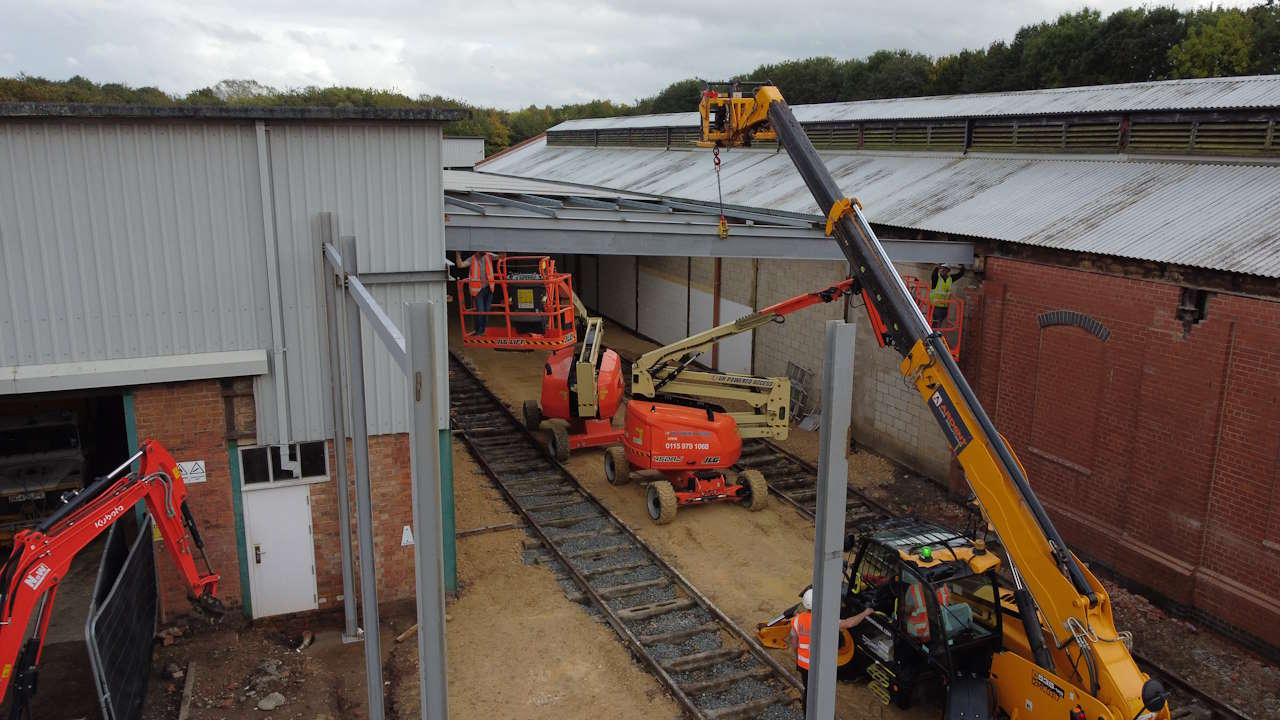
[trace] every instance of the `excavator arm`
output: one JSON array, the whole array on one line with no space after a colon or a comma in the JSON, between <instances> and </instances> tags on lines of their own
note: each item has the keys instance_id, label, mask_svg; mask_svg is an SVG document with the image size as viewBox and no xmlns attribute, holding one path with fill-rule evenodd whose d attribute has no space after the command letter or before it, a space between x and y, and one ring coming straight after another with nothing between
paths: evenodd
<instances>
[{"instance_id":1,"label":"excavator arm","mask_svg":"<svg viewBox=\"0 0 1280 720\"><path fill-rule=\"evenodd\" d=\"M1016 596L1026 639L1025 657L1003 652L997 659L1005 675L996 686L997 696L1009 699L1035 686L1051 696L1064 680L1083 690L1087 696L1056 697L1069 710L1078 704L1087 717L1132 720L1147 711L1168 716L1159 682L1144 678L1114 626L1109 598L1101 585L1068 548L1032 489L1023 468L1004 438L999 434L952 357L944 338L932 330L888 257L856 200L844 196L784 99L772 85L761 85L750 98L743 98L738 84L725 84L727 93L706 87L700 105L704 146L727 147L749 145L752 139L775 139L787 152L827 220L827 233L836 241L849 263L854 290L862 293L870 318L885 343L904 356L900 369L924 399L949 442L985 514L1006 548L1018 590Z\"/></svg>"},{"instance_id":2,"label":"excavator arm","mask_svg":"<svg viewBox=\"0 0 1280 720\"><path fill-rule=\"evenodd\" d=\"M216 594L220 576L211 572L201 573L194 562L193 548L203 554L203 543L186 500L187 490L175 461L165 448L154 440L143 440L137 453L114 471L78 493L36 528L17 533L10 557L0 569L0 693L0 702L12 687L16 697L10 707L18 714L34 691L37 668L58 587L77 554L142 500L187 586L188 596L199 611L218 617L225 611ZM140 460L139 472L121 475L135 460ZM34 619L33 633L27 636Z\"/></svg>"},{"instance_id":3,"label":"excavator arm","mask_svg":"<svg viewBox=\"0 0 1280 720\"><path fill-rule=\"evenodd\" d=\"M632 365L632 394L655 399L660 393L701 400L728 400L745 402L751 411L728 413L734 418L740 435L745 438L763 437L785 438L789 427L788 409L790 398L790 384L787 378L760 377L736 373L703 371L694 368L693 363L701 354L722 340L775 322L782 322L787 315L819 303L829 303L849 293L854 281L849 279L833 286L814 292L796 296L740 318L645 353Z\"/></svg>"}]
</instances>

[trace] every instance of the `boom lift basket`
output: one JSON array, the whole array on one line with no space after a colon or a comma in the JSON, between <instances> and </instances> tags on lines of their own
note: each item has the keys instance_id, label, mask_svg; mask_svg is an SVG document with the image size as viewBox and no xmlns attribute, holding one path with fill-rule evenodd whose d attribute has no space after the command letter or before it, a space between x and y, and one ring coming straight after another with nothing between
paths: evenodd
<instances>
[{"instance_id":1,"label":"boom lift basket","mask_svg":"<svg viewBox=\"0 0 1280 720\"><path fill-rule=\"evenodd\" d=\"M959 360L963 333L964 311L964 300L953 294L945 304L949 309L946 321L931 328L944 337L953 359ZM933 313L936 308L942 307L943 303L935 303L931 301L928 284L913 276L903 276L904 283L927 320L932 324Z\"/></svg>"},{"instance_id":2,"label":"boom lift basket","mask_svg":"<svg viewBox=\"0 0 1280 720\"><path fill-rule=\"evenodd\" d=\"M489 312L481 312L475 309L467 278L458 279L457 287L464 346L504 350L557 350L573 346L577 340L570 274L557 271L553 259L546 256L499 256L494 263L494 282L492 302ZM475 321L481 316L487 319L484 333L475 332Z\"/></svg>"}]
</instances>

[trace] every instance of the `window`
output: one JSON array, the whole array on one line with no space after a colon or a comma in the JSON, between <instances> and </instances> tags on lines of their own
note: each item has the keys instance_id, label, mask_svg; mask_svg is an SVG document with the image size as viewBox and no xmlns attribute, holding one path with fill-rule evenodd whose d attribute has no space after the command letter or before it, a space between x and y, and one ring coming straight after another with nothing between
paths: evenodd
<instances>
[{"instance_id":1,"label":"window","mask_svg":"<svg viewBox=\"0 0 1280 720\"><path fill-rule=\"evenodd\" d=\"M326 443L320 441L261 447L241 448L241 470L243 483L246 489L270 486L274 483L307 482L322 482L328 479L328 456Z\"/></svg>"}]
</instances>

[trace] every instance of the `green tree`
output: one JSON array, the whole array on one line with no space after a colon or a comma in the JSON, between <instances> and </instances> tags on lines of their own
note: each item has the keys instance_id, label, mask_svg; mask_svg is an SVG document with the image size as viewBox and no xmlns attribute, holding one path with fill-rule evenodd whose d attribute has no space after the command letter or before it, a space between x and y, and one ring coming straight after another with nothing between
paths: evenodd
<instances>
[{"instance_id":1,"label":"green tree","mask_svg":"<svg viewBox=\"0 0 1280 720\"><path fill-rule=\"evenodd\" d=\"M1254 44L1254 26L1240 11L1215 9L1196 13L1186 37L1169 51L1169 59L1173 66L1175 77L1198 78L1240 75L1249 72L1252 66L1251 57Z\"/></svg>"},{"instance_id":2,"label":"green tree","mask_svg":"<svg viewBox=\"0 0 1280 720\"><path fill-rule=\"evenodd\" d=\"M1187 26L1184 15L1174 8L1161 6L1118 10L1105 19L1099 29L1099 37L1088 63L1097 70L1092 82L1101 83L1114 83L1159 80L1169 78L1174 70L1168 56L1170 49L1182 41L1186 35Z\"/></svg>"},{"instance_id":3,"label":"green tree","mask_svg":"<svg viewBox=\"0 0 1280 720\"><path fill-rule=\"evenodd\" d=\"M646 113L661 113L684 112L696 109L701 98L702 88L702 81L690 78L676 82L666 87L651 99L647 101Z\"/></svg>"},{"instance_id":4,"label":"green tree","mask_svg":"<svg viewBox=\"0 0 1280 720\"><path fill-rule=\"evenodd\" d=\"M1023 40L1020 67L1025 86L1048 88L1092 84L1096 75L1091 59L1095 56L1095 47L1101 34L1101 17L1098 11L1086 8L1076 13L1064 13L1053 22L1034 25L1019 31L1018 36Z\"/></svg>"},{"instance_id":5,"label":"green tree","mask_svg":"<svg viewBox=\"0 0 1280 720\"><path fill-rule=\"evenodd\" d=\"M1251 8L1246 12L1254 27L1253 38L1254 57L1250 72L1258 74L1280 74L1280 7L1271 0L1265 5L1260 5Z\"/></svg>"}]
</instances>

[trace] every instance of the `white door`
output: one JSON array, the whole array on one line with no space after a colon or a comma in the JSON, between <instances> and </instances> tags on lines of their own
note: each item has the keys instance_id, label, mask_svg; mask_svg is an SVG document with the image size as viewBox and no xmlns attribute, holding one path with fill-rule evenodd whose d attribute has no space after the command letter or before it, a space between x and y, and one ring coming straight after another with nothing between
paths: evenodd
<instances>
[{"instance_id":1,"label":"white door","mask_svg":"<svg viewBox=\"0 0 1280 720\"><path fill-rule=\"evenodd\" d=\"M254 618L317 609L317 602L314 554L308 484L281 486L267 485L244 490L243 498L252 610Z\"/></svg>"}]
</instances>

